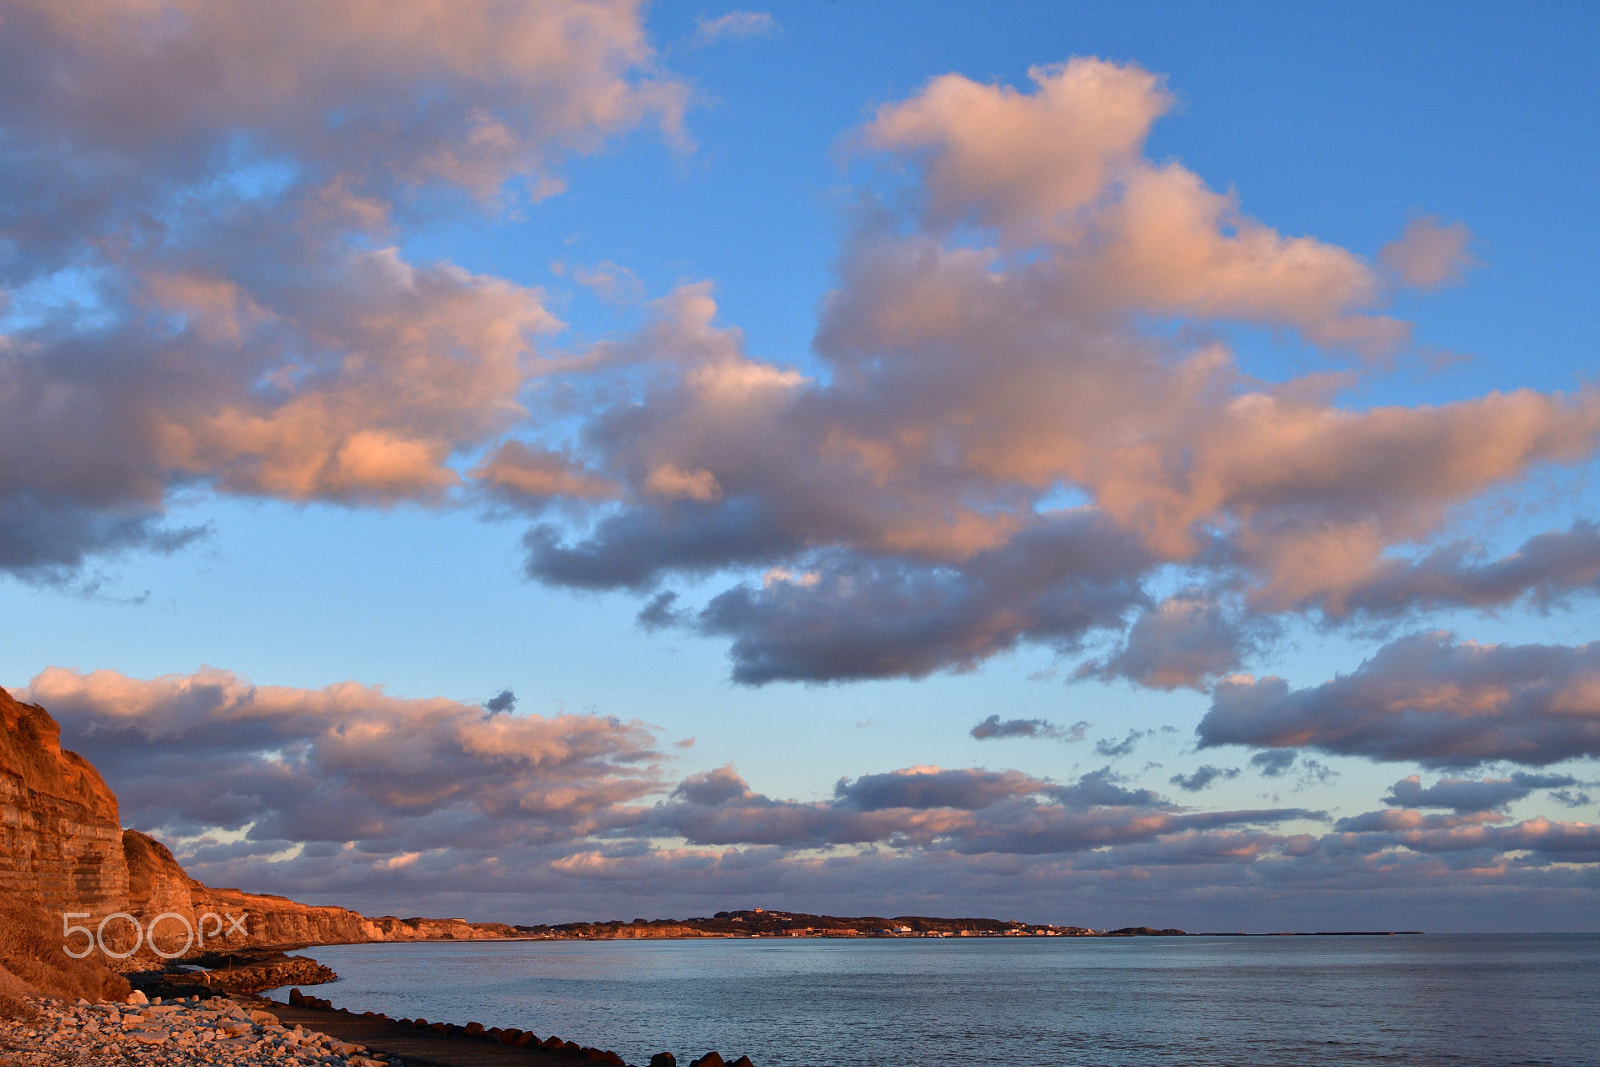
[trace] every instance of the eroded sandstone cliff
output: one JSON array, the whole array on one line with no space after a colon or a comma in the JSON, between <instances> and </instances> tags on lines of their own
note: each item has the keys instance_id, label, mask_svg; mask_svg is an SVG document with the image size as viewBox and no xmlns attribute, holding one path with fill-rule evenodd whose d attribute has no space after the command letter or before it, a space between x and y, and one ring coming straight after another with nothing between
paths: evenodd
<instances>
[{"instance_id":1,"label":"eroded sandstone cliff","mask_svg":"<svg viewBox=\"0 0 1600 1067\"><path fill-rule=\"evenodd\" d=\"M43 707L20 703L0 688L0 901L14 901L50 917L57 936L68 923L92 932L113 953L128 951L146 933L160 951L226 949L323 943L437 939L475 939L515 936L514 928L501 924L470 924L457 920L368 918L343 907L304 905L283 897L209 887L189 877L167 847L142 832L121 829L116 797L89 761L61 747L59 726ZM76 950L85 946L87 934L64 939Z\"/></svg>"},{"instance_id":2,"label":"eroded sandstone cliff","mask_svg":"<svg viewBox=\"0 0 1600 1067\"><path fill-rule=\"evenodd\" d=\"M31 899L52 908L114 910L127 900L128 874L116 799L96 770L83 758L60 747L60 727L42 707L20 704L0 688L0 893L11 899Z\"/></svg>"}]
</instances>

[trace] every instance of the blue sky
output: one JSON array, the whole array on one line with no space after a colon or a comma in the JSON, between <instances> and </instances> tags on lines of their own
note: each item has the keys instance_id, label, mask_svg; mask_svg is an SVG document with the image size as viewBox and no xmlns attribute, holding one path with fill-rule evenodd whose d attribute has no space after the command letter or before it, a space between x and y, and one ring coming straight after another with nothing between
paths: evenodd
<instances>
[{"instance_id":1,"label":"blue sky","mask_svg":"<svg viewBox=\"0 0 1600 1067\"><path fill-rule=\"evenodd\" d=\"M154 22L109 0L85 23L19 0L0 12L0 503L0 684L49 707L123 797L125 822L164 836L202 880L386 910L535 921L755 907L1005 914L1090 925L1591 927L1600 869L1600 648L1595 642L1600 215L1596 12L1589 6L1006 5L796 4L741 10L617 3L467 4L446 25L423 4L376 23L375 9L289 5L279 26L237 7L170 4ZM1015 736L974 737L992 715ZM481 706L509 689L509 716Z\"/></svg>"}]
</instances>

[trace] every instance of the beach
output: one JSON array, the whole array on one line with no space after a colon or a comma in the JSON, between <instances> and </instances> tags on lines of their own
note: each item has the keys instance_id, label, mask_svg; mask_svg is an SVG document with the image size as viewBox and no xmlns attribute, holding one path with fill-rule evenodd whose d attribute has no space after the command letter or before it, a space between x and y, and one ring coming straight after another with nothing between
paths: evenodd
<instances>
[{"instance_id":1,"label":"beach","mask_svg":"<svg viewBox=\"0 0 1600 1067\"><path fill-rule=\"evenodd\" d=\"M162 1002L136 993L122 1004L44 999L32 1003L32 1018L0 1021L0 1063L10 1065L97 1065L116 1062L142 1064L204 1064L250 1067L272 1064L326 1067L391 1067L400 1063L389 1055L369 1055L367 1046L303 1026L244 999L214 998Z\"/></svg>"},{"instance_id":2,"label":"beach","mask_svg":"<svg viewBox=\"0 0 1600 1067\"><path fill-rule=\"evenodd\" d=\"M531 1067L593 1062L623 1065L619 1056L557 1039L558 1050L539 1047L538 1043L507 1044L499 1030L439 1025L440 1033L371 1013L355 1014L327 1007L281 1004L242 993L227 997L153 998L142 1004L41 999L32 1003L34 1014L26 1019L0 1020L0 1067L99 1067L107 1063L236 1067Z\"/></svg>"}]
</instances>

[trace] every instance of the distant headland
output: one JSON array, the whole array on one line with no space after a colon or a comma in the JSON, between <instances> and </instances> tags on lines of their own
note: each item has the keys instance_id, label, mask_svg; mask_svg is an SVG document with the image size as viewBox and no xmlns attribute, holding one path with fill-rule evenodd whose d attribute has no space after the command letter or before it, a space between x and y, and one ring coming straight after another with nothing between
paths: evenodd
<instances>
[{"instance_id":1,"label":"distant headland","mask_svg":"<svg viewBox=\"0 0 1600 1067\"><path fill-rule=\"evenodd\" d=\"M755 908L750 910L716 912L712 917L573 923L514 927L518 936L539 939L584 939L589 940L711 937L728 938L898 938L997 937L1096 937L1185 936L1186 931L1139 926L1100 931L1083 927L1025 923L984 918L946 918L923 916L871 916L841 917Z\"/></svg>"}]
</instances>

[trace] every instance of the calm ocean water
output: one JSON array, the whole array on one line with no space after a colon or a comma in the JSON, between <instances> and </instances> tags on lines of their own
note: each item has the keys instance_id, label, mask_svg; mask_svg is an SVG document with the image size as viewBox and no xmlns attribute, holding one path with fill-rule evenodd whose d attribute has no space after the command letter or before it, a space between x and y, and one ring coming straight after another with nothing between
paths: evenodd
<instances>
[{"instance_id":1,"label":"calm ocean water","mask_svg":"<svg viewBox=\"0 0 1600 1067\"><path fill-rule=\"evenodd\" d=\"M1600 1065L1600 935L1405 937L781 941L759 940L461 943L331 946L308 951L342 976L318 993L351 1010L521 1028L616 1050L631 1063L644 1063L655 1051L672 1050L682 1063L709 1050L750 1055L758 1067L907 1066L990 1061L1015 1067L1399 1064Z\"/></svg>"}]
</instances>

